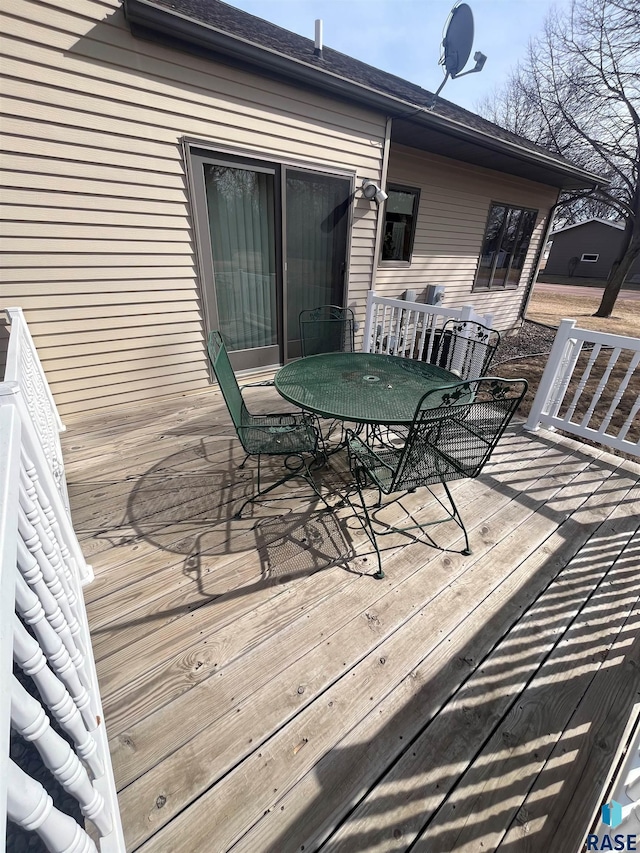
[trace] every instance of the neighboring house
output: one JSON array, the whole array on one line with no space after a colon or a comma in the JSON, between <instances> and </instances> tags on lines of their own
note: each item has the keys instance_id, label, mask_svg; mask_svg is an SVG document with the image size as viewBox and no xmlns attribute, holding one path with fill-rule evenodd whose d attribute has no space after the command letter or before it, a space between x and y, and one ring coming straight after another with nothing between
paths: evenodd
<instances>
[{"instance_id":1,"label":"neighboring house","mask_svg":"<svg viewBox=\"0 0 640 853\"><path fill-rule=\"evenodd\" d=\"M5 193L3 305L22 305L60 409L64 415L200 389L210 381L204 346L207 330L219 325L230 345L238 369L277 364L297 354L299 309L328 301L352 305L361 322L369 288L388 296L444 284L446 305L473 304L480 313L491 313L499 330L515 326L535 268L549 213L561 189L593 187L603 179L416 86L328 48L315 52L313 42L214 0L76 0L50 3L23 0L5 10L5 100L2 132ZM362 180L370 179L388 192L386 206L362 196Z\"/></svg>"},{"instance_id":2,"label":"neighboring house","mask_svg":"<svg viewBox=\"0 0 640 853\"><path fill-rule=\"evenodd\" d=\"M546 262L544 268L544 276L569 276L606 279L614 262L618 255L624 235L624 223L593 218L582 222L556 229L552 232L545 248ZM640 258L633 265L626 278L627 282L640 282Z\"/></svg>"}]
</instances>

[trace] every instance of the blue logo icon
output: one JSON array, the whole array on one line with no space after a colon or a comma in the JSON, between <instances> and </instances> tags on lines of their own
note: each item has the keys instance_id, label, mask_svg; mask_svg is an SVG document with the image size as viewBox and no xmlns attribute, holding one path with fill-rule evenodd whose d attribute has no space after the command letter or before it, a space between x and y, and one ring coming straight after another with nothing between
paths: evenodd
<instances>
[{"instance_id":1,"label":"blue logo icon","mask_svg":"<svg viewBox=\"0 0 640 853\"><path fill-rule=\"evenodd\" d=\"M604 804L601 808L602 822L606 825L615 828L622 823L622 805L616 801L612 800L610 803Z\"/></svg>"}]
</instances>

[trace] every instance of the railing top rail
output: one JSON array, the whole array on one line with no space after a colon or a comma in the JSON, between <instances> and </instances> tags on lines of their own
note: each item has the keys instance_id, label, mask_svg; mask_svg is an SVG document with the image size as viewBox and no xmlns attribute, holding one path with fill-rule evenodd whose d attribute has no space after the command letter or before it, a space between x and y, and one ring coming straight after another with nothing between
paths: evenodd
<instances>
[{"instance_id":1,"label":"railing top rail","mask_svg":"<svg viewBox=\"0 0 640 853\"><path fill-rule=\"evenodd\" d=\"M567 318L562 320L560 327L566 332L567 337L574 339L606 345L616 348L627 349L635 351L640 351L640 337L619 335L610 333L586 329L576 325L576 320Z\"/></svg>"},{"instance_id":2,"label":"railing top rail","mask_svg":"<svg viewBox=\"0 0 640 853\"><path fill-rule=\"evenodd\" d=\"M370 301L384 306L406 310L419 311L423 313L440 315L444 314L455 319L463 316L464 308L448 307L444 308L440 305L434 305L423 303L411 302L401 299L381 296L371 290L368 295Z\"/></svg>"}]
</instances>

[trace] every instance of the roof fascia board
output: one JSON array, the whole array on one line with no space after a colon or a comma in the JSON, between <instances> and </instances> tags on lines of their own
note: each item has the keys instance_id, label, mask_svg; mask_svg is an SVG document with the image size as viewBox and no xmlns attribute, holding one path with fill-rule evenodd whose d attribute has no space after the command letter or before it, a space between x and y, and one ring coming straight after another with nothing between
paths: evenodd
<instances>
[{"instance_id":1,"label":"roof fascia board","mask_svg":"<svg viewBox=\"0 0 640 853\"><path fill-rule=\"evenodd\" d=\"M551 235L552 236L559 233L579 227L595 222L614 228L617 230L624 230L624 224L616 222L604 220L599 218L593 218L586 220L559 228L554 230Z\"/></svg>"},{"instance_id":2,"label":"roof fascia board","mask_svg":"<svg viewBox=\"0 0 640 853\"><path fill-rule=\"evenodd\" d=\"M379 110L387 116L413 121L463 140L513 157L525 162L541 165L558 174L583 181L585 188L608 183L600 176L585 170L560 163L553 158L507 141L498 139L480 130L468 128L452 119L435 114L426 108L347 79L327 70L319 69L300 60L232 34L163 6L158 6L150 0L124 0L125 14L129 22L196 44L235 59L239 58L252 65L257 65L298 83L302 82Z\"/></svg>"}]
</instances>

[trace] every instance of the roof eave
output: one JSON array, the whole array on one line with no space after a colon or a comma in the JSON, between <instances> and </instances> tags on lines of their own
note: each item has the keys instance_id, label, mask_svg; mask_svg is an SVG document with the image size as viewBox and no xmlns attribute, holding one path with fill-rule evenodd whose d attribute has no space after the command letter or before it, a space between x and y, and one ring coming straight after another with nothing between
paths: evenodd
<instances>
[{"instance_id":1,"label":"roof eave","mask_svg":"<svg viewBox=\"0 0 640 853\"><path fill-rule=\"evenodd\" d=\"M608 183L602 177L580 168L559 162L552 157L494 137L480 130L470 128L450 118L439 115L426 108L388 94L383 93L324 69L320 69L295 58L229 33L148 0L124 0L125 15L131 25L205 48L230 59L240 60L291 80L298 84L303 83L376 109L393 118L401 118L504 155L546 169L555 176L552 185L562 188L589 188Z\"/></svg>"}]
</instances>

